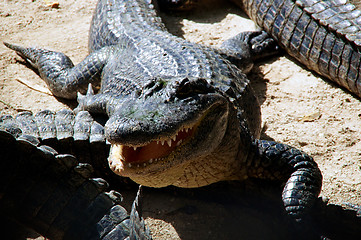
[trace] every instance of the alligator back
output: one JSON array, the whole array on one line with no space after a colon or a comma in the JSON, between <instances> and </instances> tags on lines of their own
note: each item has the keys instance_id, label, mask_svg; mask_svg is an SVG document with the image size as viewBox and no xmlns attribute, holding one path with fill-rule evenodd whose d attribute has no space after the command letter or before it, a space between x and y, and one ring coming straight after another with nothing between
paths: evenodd
<instances>
[{"instance_id":1,"label":"alligator back","mask_svg":"<svg viewBox=\"0 0 361 240\"><path fill-rule=\"evenodd\" d=\"M164 26L159 17L155 15L154 6L150 4L151 0L137 1L127 1L105 0L98 1L96 9L93 15L89 36L89 48L91 52L106 46L115 45L128 36L129 33L132 34L136 33L141 35L145 31L156 31L154 30L166 31ZM136 25L136 28L133 27L129 28L130 25Z\"/></svg>"},{"instance_id":2,"label":"alligator back","mask_svg":"<svg viewBox=\"0 0 361 240\"><path fill-rule=\"evenodd\" d=\"M360 97L361 93L360 65L361 61L361 27L359 23L361 19L361 11L348 1L334 0L325 1L315 0L308 1L280 0L265 1L261 0L242 0L243 7L248 14L259 26L267 31L290 55L298 60L309 68L326 77Z\"/></svg>"}]
</instances>

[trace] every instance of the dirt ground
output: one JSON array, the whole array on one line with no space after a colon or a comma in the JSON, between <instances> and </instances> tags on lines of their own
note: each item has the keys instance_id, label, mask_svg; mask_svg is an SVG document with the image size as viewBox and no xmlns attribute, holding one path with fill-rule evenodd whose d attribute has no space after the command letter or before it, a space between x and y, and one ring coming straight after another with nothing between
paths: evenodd
<instances>
[{"instance_id":1,"label":"dirt ground","mask_svg":"<svg viewBox=\"0 0 361 240\"><path fill-rule=\"evenodd\" d=\"M320 195L330 199L331 203L340 204L347 202L361 205L361 105L360 100L329 82L324 80L296 63L289 56L281 56L258 64L250 76L262 106L262 116L264 127L263 138L271 139L294 146L312 155L318 164L323 174L323 188ZM0 42L6 41L27 46L39 46L63 52L77 64L87 55L87 37L92 13L97 0L59 0L59 8L49 7L43 0L2 0L0 4ZM241 31L255 29L254 24L234 5L215 0L210 4L190 13L164 15L164 20L172 33L183 37L191 41L216 47L223 41ZM35 111L46 109L56 110L69 107L69 103L47 94L45 90L46 86L40 78L30 69L17 61L21 59L0 43L0 114L15 114L23 109ZM179 234L172 224L162 219L147 218L149 223L156 239L177 239Z\"/></svg>"}]
</instances>

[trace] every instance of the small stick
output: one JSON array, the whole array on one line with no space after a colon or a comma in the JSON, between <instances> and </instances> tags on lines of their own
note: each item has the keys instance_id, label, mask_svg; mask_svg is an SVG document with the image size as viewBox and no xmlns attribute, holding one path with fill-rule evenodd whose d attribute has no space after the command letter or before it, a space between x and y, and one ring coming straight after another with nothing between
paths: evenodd
<instances>
[{"instance_id":1,"label":"small stick","mask_svg":"<svg viewBox=\"0 0 361 240\"><path fill-rule=\"evenodd\" d=\"M29 88L35 91L37 91L48 95L53 96L53 95L49 89L47 88L45 88L39 85L34 85L36 84L31 83L27 80L23 79L15 79L19 82L23 84Z\"/></svg>"}]
</instances>

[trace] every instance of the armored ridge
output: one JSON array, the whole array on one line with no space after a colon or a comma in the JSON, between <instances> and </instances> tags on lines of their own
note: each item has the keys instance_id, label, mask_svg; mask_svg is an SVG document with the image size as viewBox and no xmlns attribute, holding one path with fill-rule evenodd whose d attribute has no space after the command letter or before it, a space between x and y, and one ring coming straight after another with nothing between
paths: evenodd
<instances>
[{"instance_id":1,"label":"armored ridge","mask_svg":"<svg viewBox=\"0 0 361 240\"><path fill-rule=\"evenodd\" d=\"M30 112L22 112L13 117L9 115L0 116L0 129L4 130L10 133L15 137L26 136L31 136L43 145L51 146L59 153L70 154L76 157L79 162L91 164L94 169L95 175L99 177L105 178L109 181L113 180L119 183L122 178L118 177L112 173L106 161L103 160L108 157L110 145L105 141L104 132L104 127L99 123L86 111L81 111L76 116L72 110L63 109L55 113L48 110L41 111L34 115Z\"/></svg>"},{"instance_id":2,"label":"armored ridge","mask_svg":"<svg viewBox=\"0 0 361 240\"><path fill-rule=\"evenodd\" d=\"M360 29L361 11L349 1L340 1L336 0L324 1L315 0L309 1L280 0L266 1L259 0L247 1L241 1L235 0L236 3L240 4L250 17L253 20L263 29L269 33L278 43L288 53L310 69L318 73L345 88L357 96L361 97L360 63L361 55L361 46Z\"/></svg>"}]
</instances>

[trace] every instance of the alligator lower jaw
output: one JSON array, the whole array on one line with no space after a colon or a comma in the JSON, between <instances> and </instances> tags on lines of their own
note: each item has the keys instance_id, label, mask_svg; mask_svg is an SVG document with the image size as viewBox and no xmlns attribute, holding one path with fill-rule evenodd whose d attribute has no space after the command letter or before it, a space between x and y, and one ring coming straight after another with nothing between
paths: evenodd
<instances>
[{"instance_id":1,"label":"alligator lower jaw","mask_svg":"<svg viewBox=\"0 0 361 240\"><path fill-rule=\"evenodd\" d=\"M116 144L111 144L110 154L108 159L110 168L117 174L123 176L127 176L127 170L144 168L162 161L168 157L172 153L190 140L194 134L196 127L195 125L188 127L182 127L176 134L171 137L152 141L147 144L135 146Z\"/></svg>"}]
</instances>

